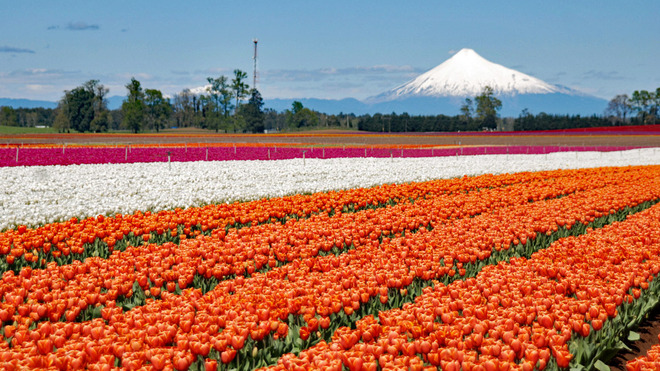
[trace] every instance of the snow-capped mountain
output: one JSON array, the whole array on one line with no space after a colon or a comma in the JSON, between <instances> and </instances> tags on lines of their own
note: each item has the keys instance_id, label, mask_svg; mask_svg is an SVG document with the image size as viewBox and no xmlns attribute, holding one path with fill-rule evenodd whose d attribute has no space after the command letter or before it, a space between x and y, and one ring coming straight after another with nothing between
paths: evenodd
<instances>
[{"instance_id":1,"label":"snow-capped mountain","mask_svg":"<svg viewBox=\"0 0 660 371\"><path fill-rule=\"evenodd\" d=\"M584 115L601 114L606 106L606 101L563 86L550 84L534 77L489 61L482 57L473 50L465 47L443 63L407 82L383 93L368 98L364 101L369 112L387 113L391 112L432 115L441 113L451 115L458 114L461 106L467 98L473 98L483 92L486 86L492 87L494 93L503 103L500 114L504 116L518 116L523 109L535 114L542 112L553 114L577 114Z\"/></svg>"},{"instance_id":2,"label":"snow-capped mountain","mask_svg":"<svg viewBox=\"0 0 660 371\"><path fill-rule=\"evenodd\" d=\"M551 94L555 93L572 94L573 92L568 89L547 83L539 79L489 61L479 55L472 49L464 48L455 54L445 62L409 81L393 89L368 99L372 103L412 97L473 97L482 93L486 86L490 86L497 96L524 94Z\"/></svg>"}]
</instances>

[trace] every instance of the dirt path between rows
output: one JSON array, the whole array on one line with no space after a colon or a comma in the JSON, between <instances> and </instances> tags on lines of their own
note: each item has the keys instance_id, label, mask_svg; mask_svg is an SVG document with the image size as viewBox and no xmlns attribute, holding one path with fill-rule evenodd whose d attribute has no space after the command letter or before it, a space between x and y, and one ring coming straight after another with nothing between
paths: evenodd
<instances>
[{"instance_id":1,"label":"dirt path between rows","mask_svg":"<svg viewBox=\"0 0 660 371\"><path fill-rule=\"evenodd\" d=\"M323 131L275 134L218 134L202 130L189 129L185 131L169 131L158 134L32 134L0 135L0 144L53 144L57 145L70 144L162 144L183 143L281 143L309 145L353 145L357 146L386 145L392 146L403 145L412 146L416 145L431 146L463 145L470 146L507 146L518 145L553 146L660 146L660 136L631 134L622 135L571 133L512 134L500 133L413 133L387 134L339 131Z\"/></svg>"},{"instance_id":2,"label":"dirt path between rows","mask_svg":"<svg viewBox=\"0 0 660 371\"><path fill-rule=\"evenodd\" d=\"M644 356L651 347L659 343L658 336L660 333L660 306L657 306L649 315L647 320L642 323L636 331L640 334L640 340L635 342L626 341L625 343L631 350L620 351L613 359L611 359L608 363L612 371L626 371L626 362L640 356Z\"/></svg>"}]
</instances>

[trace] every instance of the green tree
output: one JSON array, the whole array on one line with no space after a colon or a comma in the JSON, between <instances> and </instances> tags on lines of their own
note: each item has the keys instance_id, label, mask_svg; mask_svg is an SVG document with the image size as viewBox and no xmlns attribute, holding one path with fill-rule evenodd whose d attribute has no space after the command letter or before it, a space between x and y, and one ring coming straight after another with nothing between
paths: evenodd
<instances>
[{"instance_id":1,"label":"green tree","mask_svg":"<svg viewBox=\"0 0 660 371\"><path fill-rule=\"evenodd\" d=\"M109 91L109 89L100 84L98 80L91 80L86 83L86 89L94 92L94 98L92 103L94 112L94 117L90 124L90 130L94 132L104 132L108 130L110 121L110 117L105 97Z\"/></svg>"},{"instance_id":2,"label":"green tree","mask_svg":"<svg viewBox=\"0 0 660 371\"><path fill-rule=\"evenodd\" d=\"M220 126L226 126L227 120L228 122L229 113L232 108L231 99L232 101L232 91L228 84L228 80L226 76L221 76L215 79L208 77L207 80L210 85L207 90L213 103L213 111L212 126L218 133Z\"/></svg>"},{"instance_id":3,"label":"green tree","mask_svg":"<svg viewBox=\"0 0 660 371\"><path fill-rule=\"evenodd\" d=\"M104 110L97 113L94 117L90 124L90 131L95 132L105 132L108 130L110 122L110 116L108 110Z\"/></svg>"},{"instance_id":4,"label":"green tree","mask_svg":"<svg viewBox=\"0 0 660 371\"><path fill-rule=\"evenodd\" d=\"M123 101L121 109L123 114L123 120L122 122L123 126L129 129L135 133L137 133L141 130L144 117L145 108L144 95L140 82L134 78L131 78L131 82L126 85L128 92L127 100Z\"/></svg>"},{"instance_id":5,"label":"green tree","mask_svg":"<svg viewBox=\"0 0 660 371\"><path fill-rule=\"evenodd\" d=\"M240 103L240 101L246 97L249 91L249 84L245 83L245 79L247 79L247 73L238 69L234 69L234 77L232 80L231 88L233 92L234 96L236 100L235 110L234 125L234 130L235 132L242 122L239 119L237 114L238 114Z\"/></svg>"},{"instance_id":6,"label":"green tree","mask_svg":"<svg viewBox=\"0 0 660 371\"><path fill-rule=\"evenodd\" d=\"M294 101L292 104L292 112L294 115L301 111L304 108L302 103L298 101Z\"/></svg>"},{"instance_id":7,"label":"green tree","mask_svg":"<svg viewBox=\"0 0 660 371\"><path fill-rule=\"evenodd\" d=\"M87 90L85 87L81 86L75 88L68 92L65 92L68 117L71 128L77 131L82 132L90 131L91 123L94 118L94 92Z\"/></svg>"},{"instance_id":8,"label":"green tree","mask_svg":"<svg viewBox=\"0 0 660 371\"><path fill-rule=\"evenodd\" d=\"M319 118L317 114L308 108L303 107L302 103L298 101L294 101L292 104L292 109L285 112L287 124L290 128L294 128L311 127L318 126L319 122Z\"/></svg>"},{"instance_id":9,"label":"green tree","mask_svg":"<svg viewBox=\"0 0 660 371\"><path fill-rule=\"evenodd\" d=\"M650 124L655 123L657 116L657 108L658 106L656 94L660 89L659 87L655 93L644 90L638 91L634 91L630 100L633 111L637 112L637 116L641 119L642 124Z\"/></svg>"},{"instance_id":10,"label":"green tree","mask_svg":"<svg viewBox=\"0 0 660 371\"><path fill-rule=\"evenodd\" d=\"M172 112L172 107L168 99L164 98L161 91L156 89L145 89L145 96L144 100L145 106L145 120L149 128L154 128L157 132L165 127L171 116Z\"/></svg>"},{"instance_id":11,"label":"green tree","mask_svg":"<svg viewBox=\"0 0 660 371\"><path fill-rule=\"evenodd\" d=\"M657 88L654 94L654 97L652 105L652 112L656 120L658 119L660 108L660 87L658 88Z\"/></svg>"},{"instance_id":12,"label":"green tree","mask_svg":"<svg viewBox=\"0 0 660 371\"><path fill-rule=\"evenodd\" d=\"M57 129L59 133L60 132L64 132L70 130L70 124L66 110L67 109L60 104L56 109L57 113L53 124L53 128Z\"/></svg>"},{"instance_id":13,"label":"green tree","mask_svg":"<svg viewBox=\"0 0 660 371\"><path fill-rule=\"evenodd\" d=\"M476 114L483 127L492 128L496 128L497 124L497 111L501 109L503 102L494 96L493 89L489 86L485 86L481 94L475 97L475 100L477 105L476 110Z\"/></svg>"},{"instance_id":14,"label":"green tree","mask_svg":"<svg viewBox=\"0 0 660 371\"><path fill-rule=\"evenodd\" d=\"M265 125L264 123L265 115L262 109L264 103L261 95L257 89L251 89L250 94L250 98L247 104L245 104L240 107L239 114L244 118L246 126L246 130L255 133L260 133L264 131Z\"/></svg>"},{"instance_id":15,"label":"green tree","mask_svg":"<svg viewBox=\"0 0 660 371\"><path fill-rule=\"evenodd\" d=\"M208 128L212 128L213 123L214 109L214 104L212 98L205 95L201 95L195 100L196 104L194 126L206 129Z\"/></svg>"},{"instance_id":16,"label":"green tree","mask_svg":"<svg viewBox=\"0 0 660 371\"><path fill-rule=\"evenodd\" d=\"M17 119L17 115L15 111L12 107L7 106L3 106L0 110L0 125L7 126L17 126L18 124Z\"/></svg>"},{"instance_id":17,"label":"green tree","mask_svg":"<svg viewBox=\"0 0 660 371\"><path fill-rule=\"evenodd\" d=\"M471 122L473 115L474 110L473 106L473 102L471 98L466 98L464 103L461 107L460 110L462 114L463 119L469 124Z\"/></svg>"},{"instance_id":18,"label":"green tree","mask_svg":"<svg viewBox=\"0 0 660 371\"><path fill-rule=\"evenodd\" d=\"M109 111L108 113L105 97L109 90L99 83L99 80L90 80L69 91L65 91L63 96L58 105L58 112L54 124L60 130L64 131L70 128L80 132L93 131L98 132L107 130L109 125Z\"/></svg>"},{"instance_id":19,"label":"green tree","mask_svg":"<svg viewBox=\"0 0 660 371\"><path fill-rule=\"evenodd\" d=\"M514 130L530 130L530 127L532 127L534 122L534 117L529 111L527 108L524 108L518 118L515 120L514 125Z\"/></svg>"}]
</instances>

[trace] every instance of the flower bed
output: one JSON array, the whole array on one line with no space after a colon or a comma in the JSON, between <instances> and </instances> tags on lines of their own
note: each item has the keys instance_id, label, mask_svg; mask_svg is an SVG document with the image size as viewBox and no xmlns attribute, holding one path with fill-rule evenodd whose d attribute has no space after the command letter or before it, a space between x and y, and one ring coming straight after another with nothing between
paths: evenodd
<instances>
[{"instance_id":1,"label":"flower bed","mask_svg":"<svg viewBox=\"0 0 660 371\"><path fill-rule=\"evenodd\" d=\"M574 153L566 152L543 155L487 155L422 158L379 158L301 159L274 161L212 161L164 163L108 164L58 166L0 167L0 178L4 181L0 191L0 231L25 225L30 227L77 218L83 219L100 215L133 214L136 210L157 212L179 208L255 200L299 194L367 187L391 183L415 182L489 173L493 174L575 168L660 164L660 152L652 148L622 152L597 153L593 152Z\"/></svg>"},{"instance_id":2,"label":"flower bed","mask_svg":"<svg viewBox=\"0 0 660 371\"><path fill-rule=\"evenodd\" d=\"M0 167L89 164L103 164L187 162L196 161L265 160L356 158L408 158L480 155L494 155L545 154L559 152L605 152L630 150L638 147L626 146L467 146L413 147L405 146L385 148L381 146L362 147L358 146L324 147L294 147L268 143L258 146L241 144L230 146L209 145L198 143L190 146L155 147L151 146L76 146L72 147L12 146L0 147Z\"/></svg>"},{"instance_id":3,"label":"flower bed","mask_svg":"<svg viewBox=\"0 0 660 371\"><path fill-rule=\"evenodd\" d=\"M660 270L660 207L652 205L660 199L660 166L640 166L494 175L406 184L171 211L110 216L6 231L0 235L4 271L0 285L0 335L0 368L105 368L248 369L270 365L276 368L350 369L464 367L508 367L512 369L593 366L593 361L617 346L616 342L652 305L660 286L654 278ZM109 249L109 237L121 242L121 248ZM63 261L66 249L79 256Z\"/></svg>"}]
</instances>

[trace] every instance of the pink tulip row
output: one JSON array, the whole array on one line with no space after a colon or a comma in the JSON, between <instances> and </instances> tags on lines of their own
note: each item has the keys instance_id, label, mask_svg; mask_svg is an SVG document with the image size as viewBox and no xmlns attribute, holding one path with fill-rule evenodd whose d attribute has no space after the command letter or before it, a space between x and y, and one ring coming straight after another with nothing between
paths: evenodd
<instances>
[{"instance_id":1,"label":"pink tulip row","mask_svg":"<svg viewBox=\"0 0 660 371\"><path fill-rule=\"evenodd\" d=\"M347 147L262 147L246 146L224 147L129 147L23 147L10 145L0 148L0 167L47 165L61 165L115 163L214 161L239 160L277 160L301 158L315 158L319 159L373 157L378 158L405 158L497 154L541 154L572 151L616 151L632 149L638 147L624 146L494 146L477 147L401 148Z\"/></svg>"}]
</instances>

